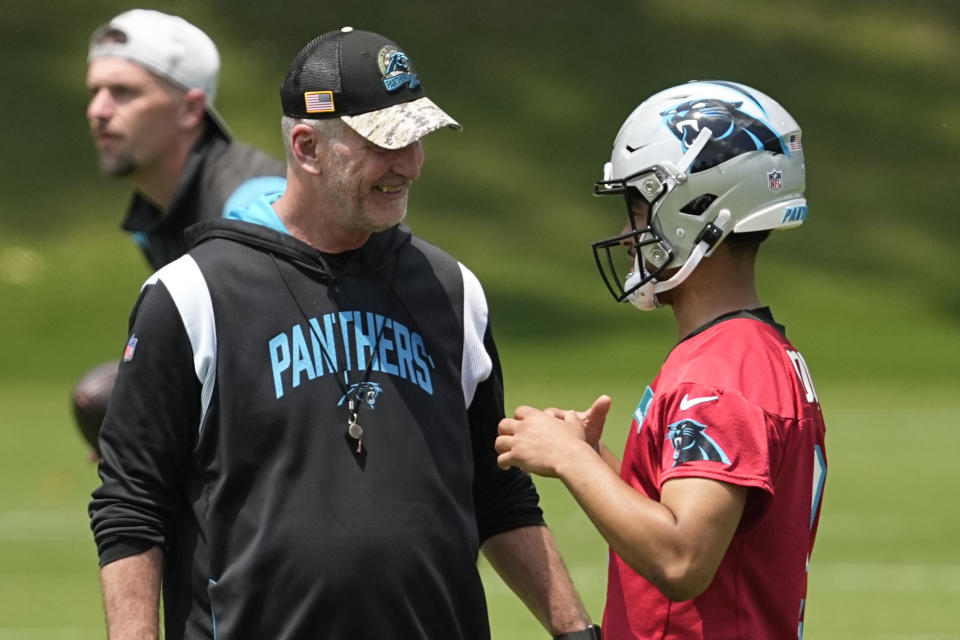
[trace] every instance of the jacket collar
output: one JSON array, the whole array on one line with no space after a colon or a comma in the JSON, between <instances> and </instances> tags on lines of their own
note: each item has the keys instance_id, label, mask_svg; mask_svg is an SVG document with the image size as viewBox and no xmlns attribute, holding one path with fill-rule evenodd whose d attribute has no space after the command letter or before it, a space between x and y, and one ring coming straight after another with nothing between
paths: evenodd
<instances>
[{"instance_id":1,"label":"jacket collar","mask_svg":"<svg viewBox=\"0 0 960 640\"><path fill-rule=\"evenodd\" d=\"M329 256L289 234L280 232L257 224L237 220L220 219L195 223L184 232L190 249L213 239L223 239L239 243L254 249L271 253L289 262L303 266L322 275L332 276L368 274L384 270L394 263L399 249L411 241L411 233L407 225L399 224L384 231L372 234L365 244L342 259L337 259L341 254Z\"/></svg>"}]
</instances>

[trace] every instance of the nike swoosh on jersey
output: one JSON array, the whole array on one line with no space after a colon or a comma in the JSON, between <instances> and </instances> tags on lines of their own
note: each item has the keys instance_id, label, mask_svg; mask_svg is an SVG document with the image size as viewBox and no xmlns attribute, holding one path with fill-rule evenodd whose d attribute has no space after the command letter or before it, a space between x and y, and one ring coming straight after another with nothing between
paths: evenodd
<instances>
[{"instance_id":1,"label":"nike swoosh on jersey","mask_svg":"<svg viewBox=\"0 0 960 640\"><path fill-rule=\"evenodd\" d=\"M718 400L720 396L713 396L689 398L687 393L681 400L679 408L682 412L696 405L707 402Z\"/></svg>"}]
</instances>

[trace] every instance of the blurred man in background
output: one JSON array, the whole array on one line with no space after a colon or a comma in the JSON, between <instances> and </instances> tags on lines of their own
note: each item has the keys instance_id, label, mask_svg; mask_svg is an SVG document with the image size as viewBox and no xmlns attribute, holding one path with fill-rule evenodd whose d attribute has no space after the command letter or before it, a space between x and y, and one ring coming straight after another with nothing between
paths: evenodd
<instances>
[{"instance_id":1,"label":"blurred man in background","mask_svg":"<svg viewBox=\"0 0 960 640\"><path fill-rule=\"evenodd\" d=\"M611 546L604 637L615 639L796 638L802 636L809 560L816 534L826 470L825 428L818 399L806 362L759 299L755 285L756 255L771 230L796 228L806 219L805 167L799 126L784 108L763 93L733 82L693 82L659 92L640 105L623 124L596 192L625 197L628 222L622 233L594 244L595 260L613 297L647 310L670 305L680 338L655 379L642 395L628 434L622 463L599 442L611 399L601 395L587 412L517 408L514 418L500 422L499 464L561 479ZM616 251L630 267L626 279L619 277Z\"/></svg>"},{"instance_id":2,"label":"blurred man in background","mask_svg":"<svg viewBox=\"0 0 960 640\"><path fill-rule=\"evenodd\" d=\"M202 31L181 18L156 11L136 9L122 13L94 32L90 44L86 82L91 94L87 116L103 173L124 178L135 190L121 227L131 233L154 270L181 256L186 250L183 229L201 220L220 218L229 209L239 208L257 194L284 190L283 165L262 151L234 141L213 106L221 61L215 43ZM97 454L97 436L118 364L110 361L87 373L73 390L74 413L82 434Z\"/></svg>"}]
</instances>

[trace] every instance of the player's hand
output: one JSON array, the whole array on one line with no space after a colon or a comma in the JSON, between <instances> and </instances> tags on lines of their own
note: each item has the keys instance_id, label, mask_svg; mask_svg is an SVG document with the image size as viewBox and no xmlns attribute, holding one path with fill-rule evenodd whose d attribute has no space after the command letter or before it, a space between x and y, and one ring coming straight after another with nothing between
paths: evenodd
<instances>
[{"instance_id":1,"label":"player's hand","mask_svg":"<svg viewBox=\"0 0 960 640\"><path fill-rule=\"evenodd\" d=\"M527 406L520 406L515 410L514 418L505 418L499 424L499 435L495 443L500 468L515 466L528 472L547 477L559 477L560 467L583 453L595 455L587 443L584 428L576 411L567 411L558 416L555 409L549 413Z\"/></svg>"},{"instance_id":2,"label":"player's hand","mask_svg":"<svg viewBox=\"0 0 960 640\"><path fill-rule=\"evenodd\" d=\"M578 417L583 425L587 442L596 449L599 445L601 436L605 425L605 421L612 404L612 399L606 395L600 395L585 412L578 413Z\"/></svg>"},{"instance_id":3,"label":"player's hand","mask_svg":"<svg viewBox=\"0 0 960 640\"><path fill-rule=\"evenodd\" d=\"M612 401L610 397L604 394L599 396L587 410L582 412L575 412L585 431L586 440L594 449L598 447L605 423ZM546 408L543 412L562 420L567 411L555 408Z\"/></svg>"}]
</instances>

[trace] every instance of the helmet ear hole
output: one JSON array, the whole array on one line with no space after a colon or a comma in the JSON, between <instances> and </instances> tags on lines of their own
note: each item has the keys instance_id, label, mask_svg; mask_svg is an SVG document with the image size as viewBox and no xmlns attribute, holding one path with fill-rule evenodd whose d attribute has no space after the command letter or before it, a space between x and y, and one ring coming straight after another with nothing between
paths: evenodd
<instances>
[{"instance_id":1,"label":"helmet ear hole","mask_svg":"<svg viewBox=\"0 0 960 640\"><path fill-rule=\"evenodd\" d=\"M712 194L703 194L689 202L679 209L680 212L688 215L701 216L719 196Z\"/></svg>"}]
</instances>

